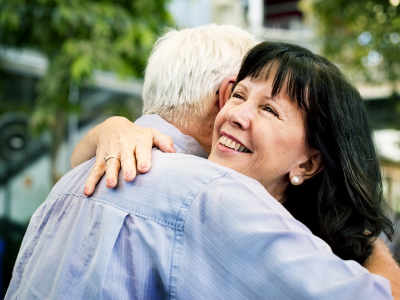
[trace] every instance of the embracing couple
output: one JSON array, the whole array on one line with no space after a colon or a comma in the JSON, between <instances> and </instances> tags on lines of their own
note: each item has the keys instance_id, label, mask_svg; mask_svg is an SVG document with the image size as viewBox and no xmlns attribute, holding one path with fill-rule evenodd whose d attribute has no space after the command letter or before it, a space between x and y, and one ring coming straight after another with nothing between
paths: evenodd
<instances>
[{"instance_id":1,"label":"embracing couple","mask_svg":"<svg viewBox=\"0 0 400 300\"><path fill-rule=\"evenodd\" d=\"M172 30L158 40L148 61L143 89L144 115L133 124L126 119L114 117L94 128L78 145L71 160L74 168L57 183L46 200L32 217L18 256L6 299L336 299L389 299L400 295L400 269L379 236L383 232L389 239L393 233L392 223L387 217L378 160L362 97L336 66L324 58L300 46L278 42L264 42L257 45L251 35L235 27L211 25L178 31ZM150 152L153 143L161 149Z\"/></svg>"}]
</instances>

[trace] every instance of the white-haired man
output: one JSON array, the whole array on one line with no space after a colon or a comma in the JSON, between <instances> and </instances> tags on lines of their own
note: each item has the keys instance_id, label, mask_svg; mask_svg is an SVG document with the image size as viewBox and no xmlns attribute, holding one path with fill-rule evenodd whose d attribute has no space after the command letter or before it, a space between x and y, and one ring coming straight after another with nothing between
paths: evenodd
<instances>
[{"instance_id":1,"label":"white-haired man","mask_svg":"<svg viewBox=\"0 0 400 300\"><path fill-rule=\"evenodd\" d=\"M170 130L177 129L189 139L194 138L196 142L193 151L180 148L178 152L188 153L206 158L210 152L214 121L220 107L218 91L221 85L228 86L233 84L240 67L241 61L248 50L256 44L254 37L246 31L230 26L220 26L212 24L178 31L170 30L155 43L146 67L143 90L143 115L151 115L151 121L143 123L143 117L137 121L137 125L150 126L152 122L162 122L167 128L161 125L159 131L168 134ZM71 161L71 165L76 166L81 162L96 156L95 149L99 141L108 136L97 136L95 127L75 149ZM122 153L121 161L125 179L133 180L136 170L132 163L134 159L131 152ZM93 173L89 179L87 195L92 194L95 184L103 174L104 161L98 160ZM119 165L119 161L111 160L106 164L109 168L106 177L107 186L111 187L115 186L117 173L115 165ZM105 151L112 154L113 148L117 149L118 145L110 145ZM146 155L146 151L136 150L137 159L141 154ZM144 171L149 169L149 159L145 168L139 166L139 170ZM159 146L165 151L169 151L167 143ZM104 126L106 127L114 118L110 118ZM176 148L186 143L175 143ZM127 128L131 128L131 122L126 122ZM167 125L168 121L173 127ZM122 146L125 140L121 140Z\"/></svg>"},{"instance_id":2,"label":"white-haired man","mask_svg":"<svg viewBox=\"0 0 400 300\"><path fill-rule=\"evenodd\" d=\"M91 197L84 197L82 192L86 179L94 165L94 159L80 165L64 176L57 184L46 201L33 216L20 250L6 299L263 299L352 299L356 298L391 299L390 286L383 278L369 273L356 263L342 261L332 254L327 246L295 220L254 180L196 156L206 157L213 119L218 111L220 98L228 92L233 79L228 78L238 70L240 58L253 42L252 38L241 30L224 26L207 26L169 33L156 44L146 71L144 98L154 102L145 104L145 111L152 114L139 118L139 124L154 127L169 134L174 141L176 151L193 155L168 154L155 151L153 171L137 178L133 184L120 179L117 189L108 189L101 183ZM229 58L228 52L239 44L243 45L243 39L249 42ZM159 106L157 101L165 97L163 104ZM119 162L115 157L106 160Z\"/></svg>"}]
</instances>

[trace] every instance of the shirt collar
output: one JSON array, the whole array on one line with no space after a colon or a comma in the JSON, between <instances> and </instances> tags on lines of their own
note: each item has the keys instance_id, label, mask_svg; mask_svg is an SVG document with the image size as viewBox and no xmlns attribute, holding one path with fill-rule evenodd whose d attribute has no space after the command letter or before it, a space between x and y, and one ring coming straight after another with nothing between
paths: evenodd
<instances>
[{"instance_id":1,"label":"shirt collar","mask_svg":"<svg viewBox=\"0 0 400 300\"><path fill-rule=\"evenodd\" d=\"M144 115L135 121L135 124L145 127L150 127L156 129L162 133L168 135L173 139L174 143L174 148L178 153L182 153L189 154L204 158L209 156L196 140L192 137L184 134L178 129L174 126L155 114L151 114L149 115Z\"/></svg>"}]
</instances>

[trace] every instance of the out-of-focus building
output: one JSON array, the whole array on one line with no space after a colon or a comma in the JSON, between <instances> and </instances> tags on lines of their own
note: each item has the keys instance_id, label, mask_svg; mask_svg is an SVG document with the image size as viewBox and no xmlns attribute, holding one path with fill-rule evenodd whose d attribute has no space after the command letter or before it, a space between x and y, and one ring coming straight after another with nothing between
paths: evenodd
<instances>
[{"instance_id":1,"label":"out-of-focus building","mask_svg":"<svg viewBox=\"0 0 400 300\"><path fill-rule=\"evenodd\" d=\"M210 23L235 25L248 30L257 36L258 40L271 39L278 39L293 42L315 48L317 44L312 30L304 24L303 16L298 7L299 0L193 0L189 1L183 0L172 0L170 7L178 26L185 27L190 27L202 25Z\"/></svg>"}]
</instances>

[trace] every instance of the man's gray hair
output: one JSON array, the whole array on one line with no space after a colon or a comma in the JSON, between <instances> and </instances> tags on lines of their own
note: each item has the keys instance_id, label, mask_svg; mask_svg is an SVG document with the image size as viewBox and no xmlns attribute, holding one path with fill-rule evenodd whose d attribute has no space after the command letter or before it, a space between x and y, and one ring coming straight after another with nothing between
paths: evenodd
<instances>
[{"instance_id":1,"label":"man's gray hair","mask_svg":"<svg viewBox=\"0 0 400 300\"><path fill-rule=\"evenodd\" d=\"M195 116L204 116L204 110L210 102L224 79L230 76L236 76L239 70L241 61L249 49L255 45L255 39L251 34L239 28L232 26L214 24L181 30L170 30L156 42L147 64L143 90L144 114L157 114L169 122L182 125Z\"/></svg>"}]
</instances>

